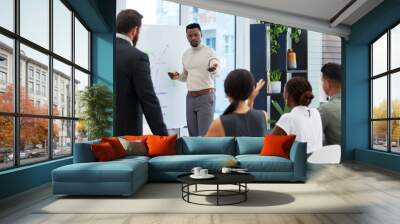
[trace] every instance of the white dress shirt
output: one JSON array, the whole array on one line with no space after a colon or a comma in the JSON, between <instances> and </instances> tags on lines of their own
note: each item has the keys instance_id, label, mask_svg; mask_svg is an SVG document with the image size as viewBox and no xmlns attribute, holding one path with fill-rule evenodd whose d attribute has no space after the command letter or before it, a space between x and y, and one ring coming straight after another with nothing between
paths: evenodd
<instances>
[{"instance_id":1,"label":"white dress shirt","mask_svg":"<svg viewBox=\"0 0 400 224\"><path fill-rule=\"evenodd\" d=\"M121 33L116 33L116 37L124 40L130 43L131 46L133 46L132 40L127 36Z\"/></svg>"},{"instance_id":2,"label":"white dress shirt","mask_svg":"<svg viewBox=\"0 0 400 224\"><path fill-rule=\"evenodd\" d=\"M305 106L295 106L290 113L283 114L280 118L276 124L278 126L282 129L289 135L296 135L296 141L301 142L307 142L307 154L318 150L322 148L323 134L322 127L322 123L320 114L318 110L314 108L309 108Z\"/></svg>"},{"instance_id":3,"label":"white dress shirt","mask_svg":"<svg viewBox=\"0 0 400 224\"><path fill-rule=\"evenodd\" d=\"M182 58L183 66L183 72L179 76L179 80L183 82L187 82L187 87L188 91L196 91L205 89L214 88L214 80L218 73L219 69L219 61L214 51L210 48L201 44L197 47L192 47L185 51ZM217 69L213 72L208 71L209 67L211 67L217 63Z\"/></svg>"}]
</instances>

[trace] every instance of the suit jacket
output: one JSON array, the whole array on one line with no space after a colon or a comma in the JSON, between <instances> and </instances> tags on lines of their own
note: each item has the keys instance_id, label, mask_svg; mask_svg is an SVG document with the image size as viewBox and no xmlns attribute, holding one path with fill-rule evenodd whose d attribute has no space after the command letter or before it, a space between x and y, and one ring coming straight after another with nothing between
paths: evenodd
<instances>
[{"instance_id":1,"label":"suit jacket","mask_svg":"<svg viewBox=\"0 0 400 224\"><path fill-rule=\"evenodd\" d=\"M143 112L154 135L168 135L167 129L162 117L162 113L159 101L155 93L151 77L149 60L147 55L139 50L135 47L130 45L127 41L116 37L116 76L114 80L116 89L116 100L115 133L117 136L128 135L142 135L143 131Z\"/></svg>"}]
</instances>

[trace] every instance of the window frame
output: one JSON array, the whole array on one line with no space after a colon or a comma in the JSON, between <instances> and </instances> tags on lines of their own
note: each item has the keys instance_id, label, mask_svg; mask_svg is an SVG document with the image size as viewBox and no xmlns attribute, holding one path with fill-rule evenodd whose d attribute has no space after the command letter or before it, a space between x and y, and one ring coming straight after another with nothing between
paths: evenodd
<instances>
[{"instance_id":1,"label":"window frame","mask_svg":"<svg viewBox=\"0 0 400 224\"><path fill-rule=\"evenodd\" d=\"M393 75L395 75L400 71L400 67L391 69L391 33L392 29L400 25L400 21L393 24L368 44L369 48L369 112L369 145L370 145L369 149L375 151L384 152L392 154L400 154L400 152L396 152L392 151L392 121L400 121L400 117L392 117L392 100L391 96L392 86L391 80ZM373 82L374 80L385 77L386 77L387 95L387 104L386 106L387 114L386 118L373 118L373 96L374 91ZM373 72L373 44L385 35L387 35L387 65L385 72L374 75ZM374 140L373 123L378 121L386 121L387 130L386 133L387 136L386 141L386 151L381 150L374 148Z\"/></svg>"},{"instance_id":2,"label":"window frame","mask_svg":"<svg viewBox=\"0 0 400 224\"><path fill-rule=\"evenodd\" d=\"M54 52L53 35L53 23L54 19L53 14L54 7L53 0L48 0L49 4L49 45L48 49L20 35L20 0L13 0L13 6L14 14L13 16L14 30L12 31L0 26L0 35L9 38L13 41L12 68L11 69L14 81L13 105L14 109L13 112L4 112L0 111L0 116L5 117L11 117L13 121L13 166L0 168L0 172L40 163L56 159L56 160L68 157L73 156L75 139L75 130L76 122L80 118L75 116L75 110L72 106L70 116L57 116L53 115L53 60L57 60L71 67L71 102L73 106L75 102L75 89L73 84L75 81L75 69L76 69L88 75L89 79L88 85L92 86L92 65L91 56L92 42L91 44L92 31L79 15L73 9L65 0L59 0L71 13L70 24L71 22L71 59L68 59ZM47 76L48 81L45 87L45 94L48 98L47 103L49 108L46 115L21 113L20 108L20 91L21 87L20 72L21 59L20 54L20 45L22 44L49 57ZM26 163L22 164L20 156L20 118L38 118L47 119L48 125L47 147L48 155L41 160L37 162ZM67 155L57 156L53 155L55 147L53 145L53 123L58 120L71 121L71 153ZM75 18L79 21L88 32L88 70L75 63ZM33 80L30 76L29 63L27 65L26 81L33 81L35 87L36 82L36 69L33 70ZM42 72L40 72L39 81L42 91L42 80L41 78ZM38 96L43 97L41 92Z\"/></svg>"}]
</instances>

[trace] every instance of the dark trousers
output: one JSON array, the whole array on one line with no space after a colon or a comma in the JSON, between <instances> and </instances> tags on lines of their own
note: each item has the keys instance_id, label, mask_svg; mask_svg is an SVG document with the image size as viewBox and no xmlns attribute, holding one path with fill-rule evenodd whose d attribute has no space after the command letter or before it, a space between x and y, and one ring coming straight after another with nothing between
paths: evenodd
<instances>
[{"instance_id":1,"label":"dark trousers","mask_svg":"<svg viewBox=\"0 0 400 224\"><path fill-rule=\"evenodd\" d=\"M211 92L203 95L194 97L188 94L186 100L186 115L188 130L190 136L204 136L207 132L212 122L214 117L215 105L215 93Z\"/></svg>"}]
</instances>

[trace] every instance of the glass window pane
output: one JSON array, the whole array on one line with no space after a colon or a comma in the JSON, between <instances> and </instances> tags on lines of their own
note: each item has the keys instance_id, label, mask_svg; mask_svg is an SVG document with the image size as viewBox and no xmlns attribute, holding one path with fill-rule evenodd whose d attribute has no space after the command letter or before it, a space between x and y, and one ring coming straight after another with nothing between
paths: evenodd
<instances>
[{"instance_id":1,"label":"glass window pane","mask_svg":"<svg viewBox=\"0 0 400 224\"><path fill-rule=\"evenodd\" d=\"M72 23L71 25L72 12L59 0L53 0L53 10L54 8L53 15L54 19L53 20L53 51L69 60L72 60L71 55L71 48L72 44L71 40L72 36Z\"/></svg>"},{"instance_id":2,"label":"glass window pane","mask_svg":"<svg viewBox=\"0 0 400 224\"><path fill-rule=\"evenodd\" d=\"M75 63L86 69L89 69L89 33L79 20L75 17Z\"/></svg>"},{"instance_id":3,"label":"glass window pane","mask_svg":"<svg viewBox=\"0 0 400 224\"><path fill-rule=\"evenodd\" d=\"M65 117L72 117L72 74L71 76L72 71L71 66L65 64L55 59L53 61L53 115Z\"/></svg>"},{"instance_id":4,"label":"glass window pane","mask_svg":"<svg viewBox=\"0 0 400 224\"><path fill-rule=\"evenodd\" d=\"M49 45L49 0L34 0L36 1L28 0L20 0L20 31L22 36L31 41L47 49Z\"/></svg>"},{"instance_id":5,"label":"glass window pane","mask_svg":"<svg viewBox=\"0 0 400 224\"><path fill-rule=\"evenodd\" d=\"M81 113L80 102L80 94L85 88L85 87L89 86L89 75L80 71L81 70L75 69L75 117L77 117L79 118Z\"/></svg>"},{"instance_id":6,"label":"glass window pane","mask_svg":"<svg viewBox=\"0 0 400 224\"><path fill-rule=\"evenodd\" d=\"M221 68L220 69L219 75L215 81L216 89L216 102L215 115L216 117L223 113L223 112L229 104L228 100L224 91L224 81L228 73L235 68L235 19L233 15L230 15L202 9L194 7L182 6L182 25L186 25L190 23L196 22L200 24L202 29L202 44L203 44L213 49L216 53L220 61Z\"/></svg>"},{"instance_id":7,"label":"glass window pane","mask_svg":"<svg viewBox=\"0 0 400 224\"><path fill-rule=\"evenodd\" d=\"M399 68L400 66L400 24L391 30L391 69Z\"/></svg>"},{"instance_id":8,"label":"glass window pane","mask_svg":"<svg viewBox=\"0 0 400 224\"><path fill-rule=\"evenodd\" d=\"M13 166L14 162L13 149L13 138L14 134L13 129L14 129L13 122L13 118L9 116L0 116L0 166L0 170L8 168Z\"/></svg>"},{"instance_id":9,"label":"glass window pane","mask_svg":"<svg viewBox=\"0 0 400 224\"><path fill-rule=\"evenodd\" d=\"M13 23L14 15L14 5L13 0L1 0L0 3L0 26L7 29L11 31L14 31L14 21Z\"/></svg>"},{"instance_id":10,"label":"glass window pane","mask_svg":"<svg viewBox=\"0 0 400 224\"><path fill-rule=\"evenodd\" d=\"M373 149L385 151L387 151L387 121L373 121L372 124L372 128L373 136L372 134L373 142Z\"/></svg>"},{"instance_id":11,"label":"glass window pane","mask_svg":"<svg viewBox=\"0 0 400 224\"><path fill-rule=\"evenodd\" d=\"M48 146L48 119L36 118L22 117L20 120L20 163L23 164L34 163L40 161L49 159Z\"/></svg>"},{"instance_id":12,"label":"glass window pane","mask_svg":"<svg viewBox=\"0 0 400 224\"><path fill-rule=\"evenodd\" d=\"M21 84L20 91L20 105L21 113L30 114L48 115L49 98L48 89L48 65L49 57L46 55L26 46L21 43L20 72L20 80Z\"/></svg>"},{"instance_id":13,"label":"glass window pane","mask_svg":"<svg viewBox=\"0 0 400 224\"><path fill-rule=\"evenodd\" d=\"M392 121L391 122L391 152L400 153L400 120L394 120Z\"/></svg>"},{"instance_id":14,"label":"glass window pane","mask_svg":"<svg viewBox=\"0 0 400 224\"><path fill-rule=\"evenodd\" d=\"M400 89L398 88L400 85L400 72L397 72L399 73L391 74L391 116L396 118L400 118Z\"/></svg>"},{"instance_id":15,"label":"glass window pane","mask_svg":"<svg viewBox=\"0 0 400 224\"><path fill-rule=\"evenodd\" d=\"M139 13L143 15L142 24L151 25L179 25L179 4L167 1L161 0L147 0L145 5L142 0L131 0L126 2L126 8L134 9L138 11Z\"/></svg>"},{"instance_id":16,"label":"glass window pane","mask_svg":"<svg viewBox=\"0 0 400 224\"><path fill-rule=\"evenodd\" d=\"M53 123L53 157L59 157L69 155L73 154L72 153L72 121L70 120L54 120Z\"/></svg>"},{"instance_id":17,"label":"glass window pane","mask_svg":"<svg viewBox=\"0 0 400 224\"><path fill-rule=\"evenodd\" d=\"M80 120L75 122L75 143L88 141L88 131L86 122L84 120Z\"/></svg>"},{"instance_id":18,"label":"glass window pane","mask_svg":"<svg viewBox=\"0 0 400 224\"><path fill-rule=\"evenodd\" d=\"M373 65L373 76L380 74L387 71L387 34L385 34L375 42L372 46L373 50L373 54L372 58L373 62L372 67Z\"/></svg>"},{"instance_id":19,"label":"glass window pane","mask_svg":"<svg viewBox=\"0 0 400 224\"><path fill-rule=\"evenodd\" d=\"M0 34L0 112L14 112L14 86L13 59L13 40L6 37Z\"/></svg>"},{"instance_id":20,"label":"glass window pane","mask_svg":"<svg viewBox=\"0 0 400 224\"><path fill-rule=\"evenodd\" d=\"M373 80L373 92L372 94L373 114L372 118L376 119L377 118L386 118L388 117L387 112L387 76L376 79Z\"/></svg>"}]
</instances>

